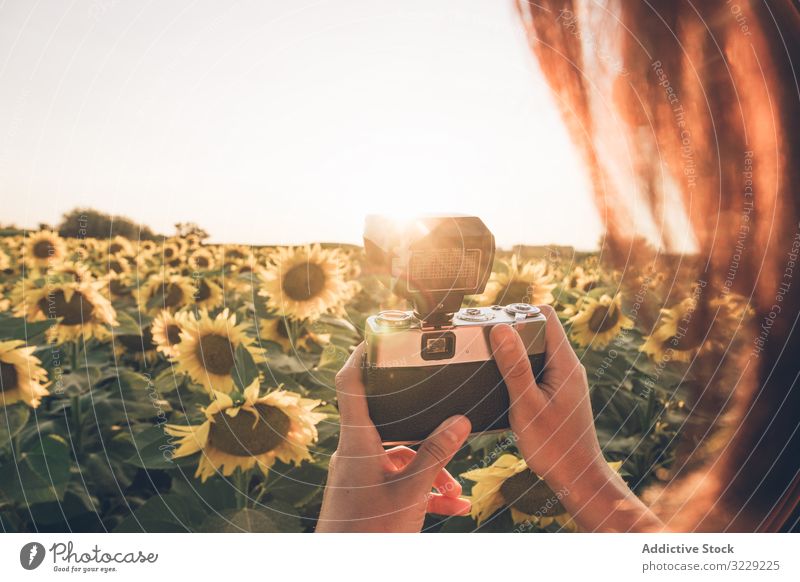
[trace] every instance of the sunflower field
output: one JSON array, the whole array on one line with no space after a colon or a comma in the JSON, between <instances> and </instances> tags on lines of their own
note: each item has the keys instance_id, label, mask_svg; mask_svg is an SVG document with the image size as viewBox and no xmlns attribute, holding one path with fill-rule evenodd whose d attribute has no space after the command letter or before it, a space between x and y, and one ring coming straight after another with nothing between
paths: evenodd
<instances>
[{"instance_id":1,"label":"sunflower field","mask_svg":"<svg viewBox=\"0 0 800 582\"><path fill-rule=\"evenodd\" d=\"M0 237L0 521L3 531L268 531L293 532L314 531L330 457L336 446L339 427L333 378L361 337L365 318L381 309L405 306L363 267L362 249L352 246L254 247L206 244L191 236L151 240L62 238L53 231L41 230ZM687 364L699 351L716 349L707 335L680 324L696 303L691 284L666 297L665 273L654 271L621 274L601 265L596 256L538 256L522 250L499 253L484 295L468 298L472 304L487 305L524 301L554 305L588 373L598 435L608 460L638 494L651 484L668 479L686 414L691 375ZM554 493L520 461L511 433L472 437L448 466L474 500L472 517L428 517L425 531L551 531L575 529ZM735 303L725 303L726 314L735 318Z\"/></svg>"}]
</instances>

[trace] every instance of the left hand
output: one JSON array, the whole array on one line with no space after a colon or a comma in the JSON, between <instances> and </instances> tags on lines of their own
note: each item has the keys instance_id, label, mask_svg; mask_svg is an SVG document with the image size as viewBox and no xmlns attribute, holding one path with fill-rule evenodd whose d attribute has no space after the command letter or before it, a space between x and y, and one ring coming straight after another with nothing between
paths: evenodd
<instances>
[{"instance_id":1,"label":"left hand","mask_svg":"<svg viewBox=\"0 0 800 582\"><path fill-rule=\"evenodd\" d=\"M420 446L416 452L406 446L384 450L377 430L369 416L362 376L363 343L354 352L336 378L337 395L341 420L339 445L331 460L317 532L373 531L392 532L420 532L427 512L448 515L466 515L469 511L471 502L460 497L462 485L444 468L469 435L471 427L467 417L455 416L444 421Z\"/></svg>"}]
</instances>

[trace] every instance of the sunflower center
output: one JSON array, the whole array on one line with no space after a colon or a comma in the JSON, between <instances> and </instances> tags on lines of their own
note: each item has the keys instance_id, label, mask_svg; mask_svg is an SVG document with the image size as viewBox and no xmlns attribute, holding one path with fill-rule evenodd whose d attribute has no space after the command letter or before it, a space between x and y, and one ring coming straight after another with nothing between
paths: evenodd
<instances>
[{"instance_id":1,"label":"sunflower center","mask_svg":"<svg viewBox=\"0 0 800 582\"><path fill-rule=\"evenodd\" d=\"M324 289L326 281L326 276L324 270L319 265L309 262L305 262L294 266L288 270L284 276L282 287L287 296L293 300L298 301L306 301L316 296Z\"/></svg>"},{"instance_id":2,"label":"sunflower center","mask_svg":"<svg viewBox=\"0 0 800 582\"><path fill-rule=\"evenodd\" d=\"M164 290L164 303L165 307L171 308L179 306L182 302L183 298L183 291L179 285L175 283L169 283Z\"/></svg>"},{"instance_id":3,"label":"sunflower center","mask_svg":"<svg viewBox=\"0 0 800 582\"><path fill-rule=\"evenodd\" d=\"M215 334L209 334L200 339L196 356L203 362L203 364L206 370L214 374L225 376L230 374L234 366L234 347L227 337Z\"/></svg>"},{"instance_id":4,"label":"sunflower center","mask_svg":"<svg viewBox=\"0 0 800 582\"><path fill-rule=\"evenodd\" d=\"M515 303L530 302L532 294L531 291L531 284L528 282L516 280L518 281L511 281L503 288L499 294L496 302L501 303Z\"/></svg>"},{"instance_id":5,"label":"sunflower center","mask_svg":"<svg viewBox=\"0 0 800 582\"><path fill-rule=\"evenodd\" d=\"M19 375L15 366L4 362L0 362L0 392L12 391L18 385Z\"/></svg>"},{"instance_id":6,"label":"sunflower center","mask_svg":"<svg viewBox=\"0 0 800 582\"><path fill-rule=\"evenodd\" d=\"M146 326L142 331L142 335L121 335L116 338L119 342L126 350L139 352L151 349L153 340L150 326Z\"/></svg>"},{"instance_id":7,"label":"sunflower center","mask_svg":"<svg viewBox=\"0 0 800 582\"><path fill-rule=\"evenodd\" d=\"M125 269L124 270L124 266L120 261L116 260L114 260L109 263L110 270L118 274L123 273Z\"/></svg>"},{"instance_id":8,"label":"sunflower center","mask_svg":"<svg viewBox=\"0 0 800 582\"><path fill-rule=\"evenodd\" d=\"M211 296L211 288L204 280L200 280L196 293L195 301L200 302L206 300Z\"/></svg>"},{"instance_id":9,"label":"sunflower center","mask_svg":"<svg viewBox=\"0 0 800 582\"><path fill-rule=\"evenodd\" d=\"M541 479L528 469L512 476L502 483L500 491L506 505L511 507L527 515L552 516L562 514L566 511L551 488Z\"/></svg>"},{"instance_id":10,"label":"sunflower center","mask_svg":"<svg viewBox=\"0 0 800 582\"><path fill-rule=\"evenodd\" d=\"M227 454L242 457L248 457L263 454L273 450L283 442L289 432L290 424L290 418L281 410L273 406L262 404L256 404L254 408L259 416L257 422L252 413L242 410L233 418L222 412L215 414L209 430L209 442L211 446Z\"/></svg>"},{"instance_id":11,"label":"sunflower center","mask_svg":"<svg viewBox=\"0 0 800 582\"><path fill-rule=\"evenodd\" d=\"M32 250L35 257L39 259L45 259L55 254L55 246L51 244L50 240L40 240L34 244Z\"/></svg>"},{"instance_id":12,"label":"sunflower center","mask_svg":"<svg viewBox=\"0 0 800 582\"><path fill-rule=\"evenodd\" d=\"M123 282L117 279L112 279L109 284L109 289L114 295L121 296L129 295L131 291Z\"/></svg>"},{"instance_id":13,"label":"sunflower center","mask_svg":"<svg viewBox=\"0 0 800 582\"><path fill-rule=\"evenodd\" d=\"M109 250L110 255L111 254L115 254L122 251L123 249L123 245L117 242L110 244L108 251Z\"/></svg>"},{"instance_id":14,"label":"sunflower center","mask_svg":"<svg viewBox=\"0 0 800 582\"><path fill-rule=\"evenodd\" d=\"M91 321L93 308L91 303L79 292L74 292L68 302L64 293L61 289L39 300L38 305L41 311L51 317L62 318L62 325L77 325L82 323Z\"/></svg>"},{"instance_id":15,"label":"sunflower center","mask_svg":"<svg viewBox=\"0 0 800 582\"><path fill-rule=\"evenodd\" d=\"M209 264L210 264L208 258L204 256L200 255L202 256L196 256L195 259L195 263L198 267L203 269L208 268Z\"/></svg>"},{"instance_id":16,"label":"sunflower center","mask_svg":"<svg viewBox=\"0 0 800 582\"><path fill-rule=\"evenodd\" d=\"M598 305L594 310L588 324L589 329L595 333L602 333L611 329L618 323L620 316L619 311L615 305L606 306Z\"/></svg>"},{"instance_id":17,"label":"sunflower center","mask_svg":"<svg viewBox=\"0 0 800 582\"><path fill-rule=\"evenodd\" d=\"M588 281L583 284L583 290L584 292L588 292L598 287L598 281L592 279Z\"/></svg>"},{"instance_id":18,"label":"sunflower center","mask_svg":"<svg viewBox=\"0 0 800 582\"><path fill-rule=\"evenodd\" d=\"M177 344L181 342L180 334L181 330L180 326L169 324L166 329L166 336L168 341L171 346Z\"/></svg>"}]
</instances>

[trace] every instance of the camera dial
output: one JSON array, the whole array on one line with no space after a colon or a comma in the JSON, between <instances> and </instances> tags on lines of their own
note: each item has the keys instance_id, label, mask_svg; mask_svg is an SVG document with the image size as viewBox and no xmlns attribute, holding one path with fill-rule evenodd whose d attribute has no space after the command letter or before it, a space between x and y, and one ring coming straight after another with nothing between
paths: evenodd
<instances>
[{"instance_id":1,"label":"camera dial","mask_svg":"<svg viewBox=\"0 0 800 582\"><path fill-rule=\"evenodd\" d=\"M495 314L490 311L479 308L467 308L458 312L457 317L458 318L464 321L471 322L483 322L495 318Z\"/></svg>"},{"instance_id":2,"label":"camera dial","mask_svg":"<svg viewBox=\"0 0 800 582\"><path fill-rule=\"evenodd\" d=\"M522 315L528 317L533 317L537 315L541 312L539 308L535 306L531 305L527 303L512 303L505 307L506 312L512 315Z\"/></svg>"}]
</instances>

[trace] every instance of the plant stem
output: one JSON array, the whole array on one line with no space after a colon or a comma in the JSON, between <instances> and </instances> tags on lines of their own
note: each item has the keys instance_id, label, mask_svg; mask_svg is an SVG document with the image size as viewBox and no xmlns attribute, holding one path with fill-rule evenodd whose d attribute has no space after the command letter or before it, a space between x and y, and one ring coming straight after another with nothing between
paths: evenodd
<instances>
[{"instance_id":1,"label":"plant stem","mask_svg":"<svg viewBox=\"0 0 800 582\"><path fill-rule=\"evenodd\" d=\"M78 349L77 340L71 344L71 372L74 373L77 368L77 353Z\"/></svg>"},{"instance_id":2,"label":"plant stem","mask_svg":"<svg viewBox=\"0 0 800 582\"><path fill-rule=\"evenodd\" d=\"M75 426L75 434L76 452L82 452L82 415L80 395L81 394L70 396L73 422Z\"/></svg>"},{"instance_id":3,"label":"plant stem","mask_svg":"<svg viewBox=\"0 0 800 582\"><path fill-rule=\"evenodd\" d=\"M288 318L284 321L288 321L289 325L286 326L288 333L292 350L295 351L300 331L300 327L298 321L294 319L288 319Z\"/></svg>"},{"instance_id":4,"label":"plant stem","mask_svg":"<svg viewBox=\"0 0 800 582\"><path fill-rule=\"evenodd\" d=\"M75 427L75 436L76 450L78 453L82 452L82 412L81 408L80 391L78 391L78 394L71 396L71 408L73 420ZM75 372L77 370L78 348L77 341L72 343L71 350L71 372Z\"/></svg>"},{"instance_id":5,"label":"plant stem","mask_svg":"<svg viewBox=\"0 0 800 582\"><path fill-rule=\"evenodd\" d=\"M235 474L236 477L235 482L237 502L237 509L243 509L247 507L248 495L248 490L250 472L239 468Z\"/></svg>"}]
</instances>

